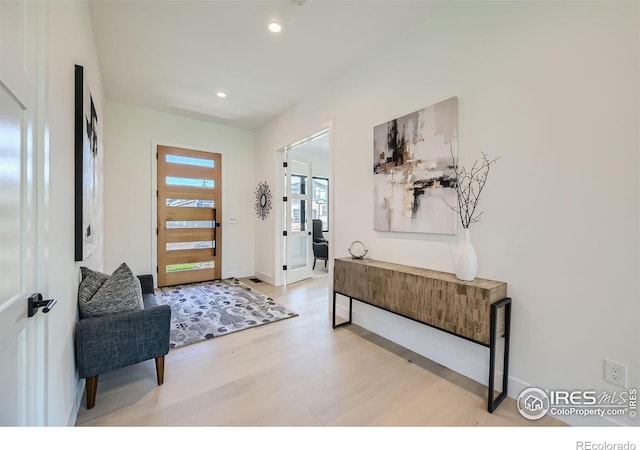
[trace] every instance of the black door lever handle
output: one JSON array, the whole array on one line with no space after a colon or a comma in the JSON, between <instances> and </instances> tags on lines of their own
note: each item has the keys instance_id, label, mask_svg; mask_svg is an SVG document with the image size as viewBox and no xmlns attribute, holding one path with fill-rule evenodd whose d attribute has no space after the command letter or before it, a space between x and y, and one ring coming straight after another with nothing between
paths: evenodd
<instances>
[{"instance_id":1,"label":"black door lever handle","mask_svg":"<svg viewBox=\"0 0 640 450\"><path fill-rule=\"evenodd\" d=\"M33 317L37 313L38 309L42 307L44 313L48 313L55 305L58 301L54 299L46 300L42 300L42 295L39 293L35 293L28 297L28 317Z\"/></svg>"}]
</instances>

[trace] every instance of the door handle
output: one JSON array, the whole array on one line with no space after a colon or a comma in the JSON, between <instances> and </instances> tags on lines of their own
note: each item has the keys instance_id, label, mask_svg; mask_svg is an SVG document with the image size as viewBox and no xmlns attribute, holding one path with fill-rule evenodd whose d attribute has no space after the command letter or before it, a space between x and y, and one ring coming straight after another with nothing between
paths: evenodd
<instances>
[{"instance_id":1,"label":"door handle","mask_svg":"<svg viewBox=\"0 0 640 450\"><path fill-rule=\"evenodd\" d=\"M28 297L28 317L33 317L37 312L39 308L43 307L43 313L47 313L54 307L57 302L55 299L43 300L41 293L35 293Z\"/></svg>"},{"instance_id":2,"label":"door handle","mask_svg":"<svg viewBox=\"0 0 640 450\"><path fill-rule=\"evenodd\" d=\"M212 222L213 228L213 243L212 241L213 247L213 256L216 257L217 255L217 249L216 251L217 243L217 228L219 225L217 221L217 212L216 208L213 208L213 224Z\"/></svg>"}]
</instances>

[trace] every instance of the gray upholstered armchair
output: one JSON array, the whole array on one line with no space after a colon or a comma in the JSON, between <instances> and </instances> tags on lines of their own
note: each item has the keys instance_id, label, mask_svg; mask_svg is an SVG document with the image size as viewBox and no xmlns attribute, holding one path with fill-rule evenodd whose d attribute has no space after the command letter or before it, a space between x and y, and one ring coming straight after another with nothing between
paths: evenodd
<instances>
[{"instance_id":1,"label":"gray upholstered armchair","mask_svg":"<svg viewBox=\"0 0 640 450\"><path fill-rule=\"evenodd\" d=\"M144 309L80 319L77 325L75 335L77 369L80 377L86 379L87 409L94 408L99 375L140 362L155 358L158 386L164 383L164 356L169 352L171 311L169 306L157 303L154 293L153 279L151 275L138 276L142 289Z\"/></svg>"},{"instance_id":2,"label":"gray upholstered armchair","mask_svg":"<svg viewBox=\"0 0 640 450\"><path fill-rule=\"evenodd\" d=\"M328 257L328 242L325 238L322 229L322 221L319 219L312 219L312 231L313 235L312 236L313 240L312 245L314 257L313 269L314 271L317 259L324 260L326 268Z\"/></svg>"}]
</instances>

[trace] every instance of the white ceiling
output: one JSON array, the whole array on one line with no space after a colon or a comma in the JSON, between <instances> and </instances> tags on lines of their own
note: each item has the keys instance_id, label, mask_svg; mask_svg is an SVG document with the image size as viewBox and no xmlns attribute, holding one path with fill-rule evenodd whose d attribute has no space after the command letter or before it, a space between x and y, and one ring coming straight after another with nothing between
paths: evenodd
<instances>
[{"instance_id":1,"label":"white ceiling","mask_svg":"<svg viewBox=\"0 0 640 450\"><path fill-rule=\"evenodd\" d=\"M220 0L198 1L170 0L100 1L89 1L94 33L106 97L112 100L252 130L258 129L307 94L330 81L359 59L371 54L384 43L414 26L425 18L438 3L426 0L402 1L351 1L307 0L301 7L288 0L272 1ZM279 20L284 30L278 34L269 33L266 26L273 20ZM227 99L217 98L216 93L219 89L227 93ZM379 61L384 65L384 54Z\"/></svg>"}]
</instances>

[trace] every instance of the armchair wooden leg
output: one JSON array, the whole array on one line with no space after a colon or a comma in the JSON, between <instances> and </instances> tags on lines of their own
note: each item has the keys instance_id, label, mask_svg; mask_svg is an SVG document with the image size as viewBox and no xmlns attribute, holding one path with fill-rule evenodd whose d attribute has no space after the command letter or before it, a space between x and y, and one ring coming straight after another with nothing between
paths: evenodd
<instances>
[{"instance_id":1,"label":"armchair wooden leg","mask_svg":"<svg viewBox=\"0 0 640 450\"><path fill-rule=\"evenodd\" d=\"M90 377L86 378L86 385L87 409L92 409L95 405L96 396L97 392L98 379L98 375Z\"/></svg>"},{"instance_id":2,"label":"armchair wooden leg","mask_svg":"<svg viewBox=\"0 0 640 450\"><path fill-rule=\"evenodd\" d=\"M164 381L164 356L160 356L155 358L155 362L157 375L157 379L158 385L162 385Z\"/></svg>"}]
</instances>

